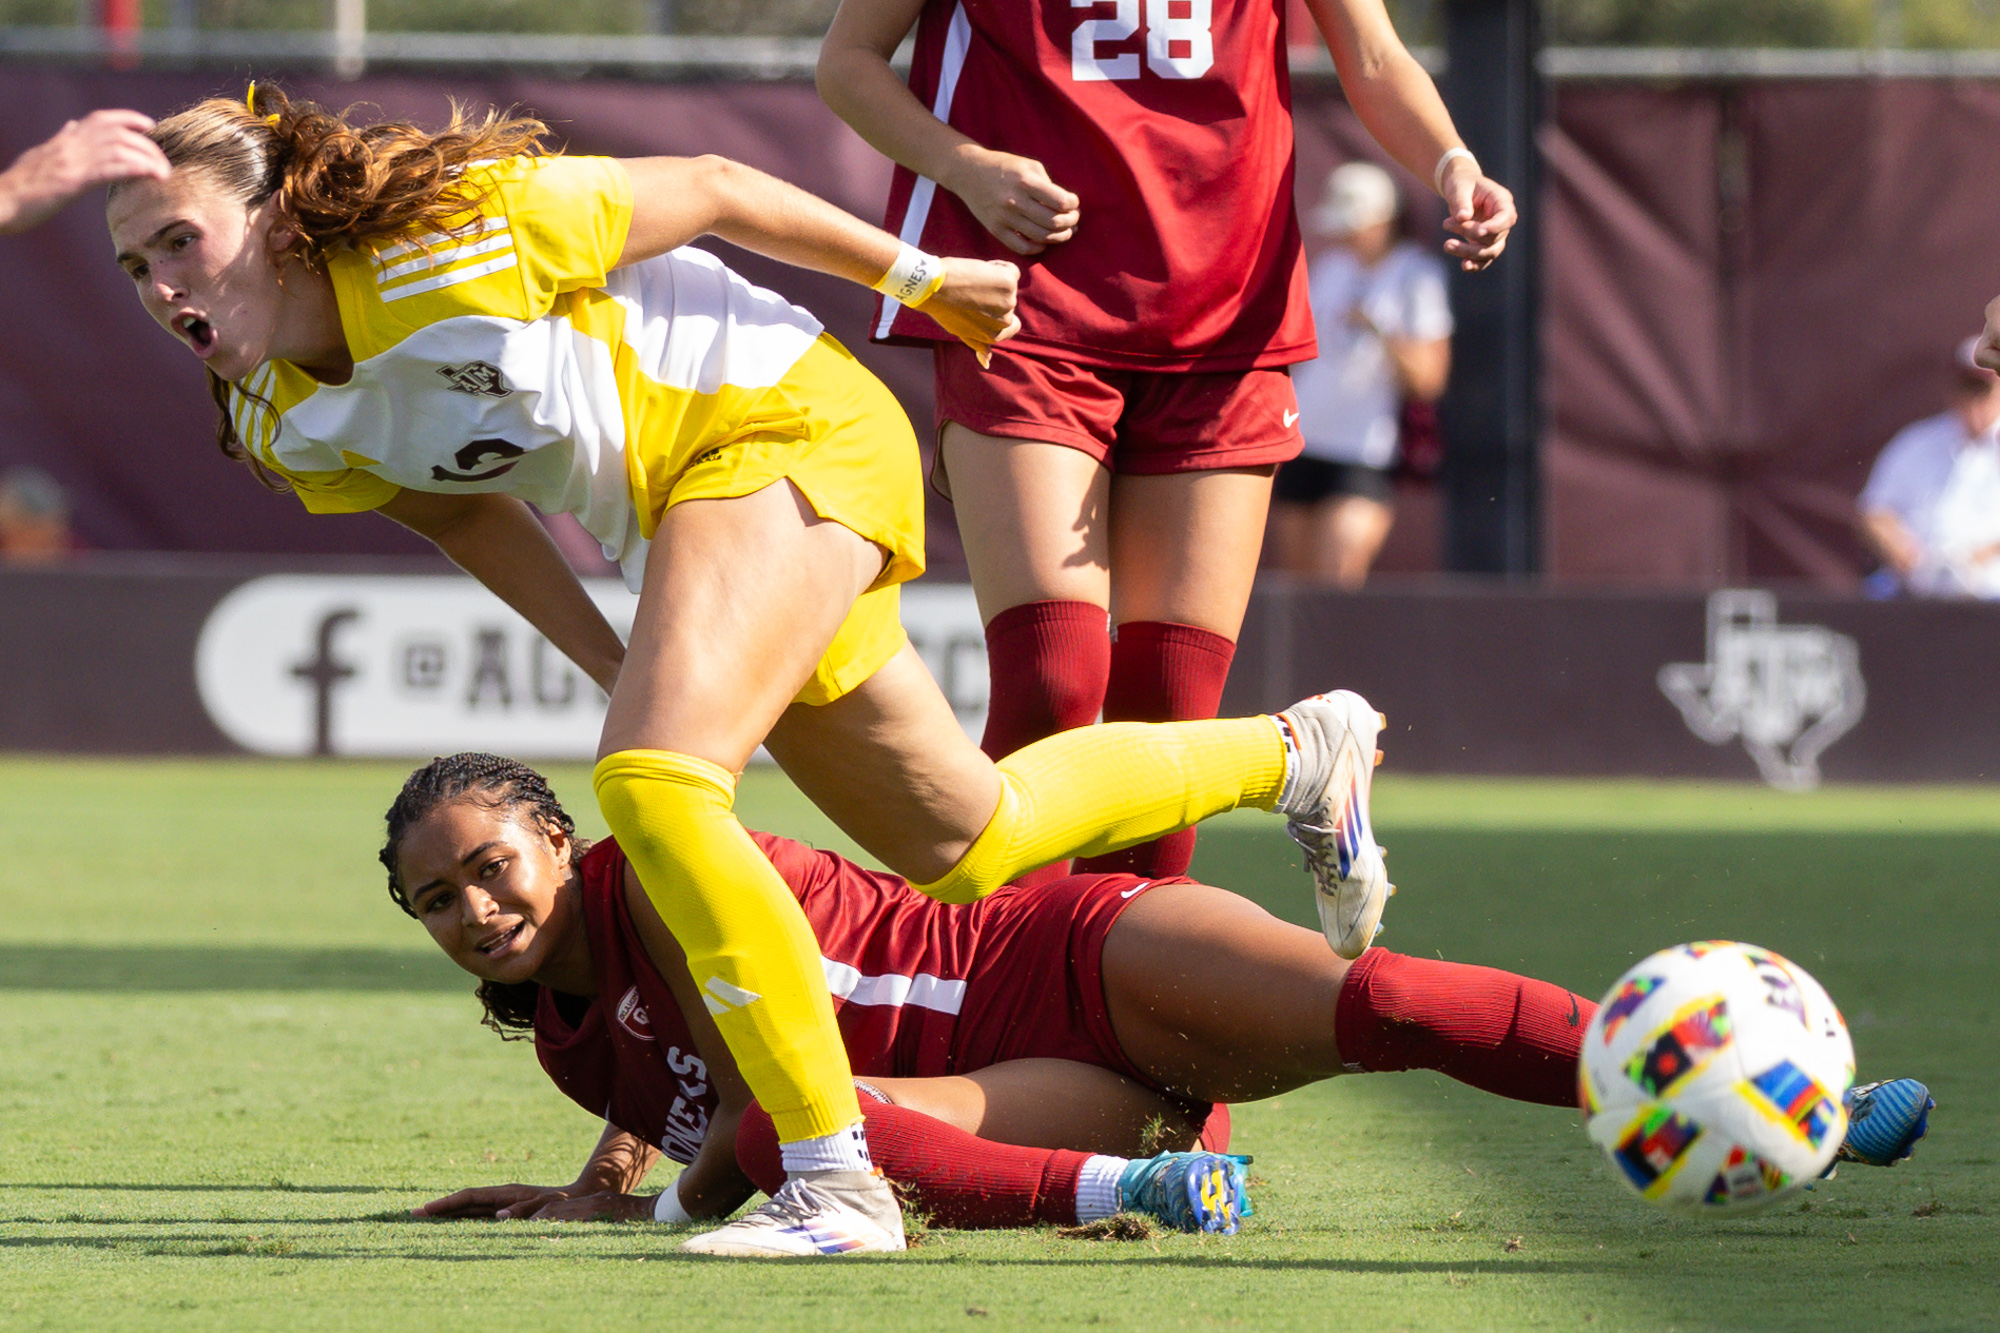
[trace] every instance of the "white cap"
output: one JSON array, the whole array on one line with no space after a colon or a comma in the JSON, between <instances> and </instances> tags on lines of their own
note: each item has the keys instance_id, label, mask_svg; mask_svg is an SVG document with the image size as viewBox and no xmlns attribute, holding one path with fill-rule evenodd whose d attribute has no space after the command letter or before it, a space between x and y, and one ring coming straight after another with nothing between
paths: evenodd
<instances>
[{"instance_id":1,"label":"white cap","mask_svg":"<svg viewBox=\"0 0 2000 1333\"><path fill-rule=\"evenodd\" d=\"M1394 218L1398 211L1398 197L1394 180L1386 170L1370 162L1356 161L1339 166L1327 178L1320 203L1309 215L1309 224L1316 233L1332 237L1342 237Z\"/></svg>"}]
</instances>

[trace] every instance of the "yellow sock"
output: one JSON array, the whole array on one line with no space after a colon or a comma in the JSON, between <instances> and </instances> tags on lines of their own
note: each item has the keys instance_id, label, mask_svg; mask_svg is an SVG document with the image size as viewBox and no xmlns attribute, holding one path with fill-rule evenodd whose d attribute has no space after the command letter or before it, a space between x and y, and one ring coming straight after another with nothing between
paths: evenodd
<instances>
[{"instance_id":1,"label":"yellow sock","mask_svg":"<svg viewBox=\"0 0 2000 1333\"><path fill-rule=\"evenodd\" d=\"M1118 723L1080 727L1037 741L997 762L1003 780L1000 803L988 825L957 865L936 883L914 886L940 902L975 902L1026 871L1064 857L1096 855L1154 839L1244 804L1272 808L1284 779L1286 750L1273 717L1256 717L1160 724Z\"/></svg>"},{"instance_id":2,"label":"yellow sock","mask_svg":"<svg viewBox=\"0 0 2000 1333\"><path fill-rule=\"evenodd\" d=\"M814 937L794 895L732 814L734 777L718 765L688 755L654 750L626 750L607 756L597 764L593 780L604 816L660 915L685 952L690 971L747 1084L773 1119L782 1143L836 1134L862 1119Z\"/></svg>"}]
</instances>

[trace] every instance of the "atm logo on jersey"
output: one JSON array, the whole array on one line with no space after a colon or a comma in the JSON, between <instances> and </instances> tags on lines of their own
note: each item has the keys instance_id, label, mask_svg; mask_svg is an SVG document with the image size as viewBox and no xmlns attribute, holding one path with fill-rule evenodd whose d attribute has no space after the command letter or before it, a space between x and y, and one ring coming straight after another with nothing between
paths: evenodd
<instances>
[{"instance_id":1,"label":"atm logo on jersey","mask_svg":"<svg viewBox=\"0 0 2000 1333\"><path fill-rule=\"evenodd\" d=\"M446 380L449 389L467 394L489 396L494 398L509 396L512 391L498 368L487 362L475 360L458 366L448 365L438 367L436 373Z\"/></svg>"},{"instance_id":2,"label":"atm logo on jersey","mask_svg":"<svg viewBox=\"0 0 2000 1333\"><path fill-rule=\"evenodd\" d=\"M656 1041L651 1025L649 1013L642 1001L638 988L634 986L626 990L615 1011L616 1020L625 1031L636 1039L648 1042Z\"/></svg>"}]
</instances>

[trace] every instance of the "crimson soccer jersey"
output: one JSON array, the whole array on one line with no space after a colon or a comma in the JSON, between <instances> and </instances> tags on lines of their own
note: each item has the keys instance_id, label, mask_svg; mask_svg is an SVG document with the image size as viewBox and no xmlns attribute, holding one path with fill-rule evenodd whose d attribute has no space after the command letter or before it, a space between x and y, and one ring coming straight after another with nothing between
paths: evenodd
<instances>
[{"instance_id":1,"label":"crimson soccer jersey","mask_svg":"<svg viewBox=\"0 0 2000 1333\"><path fill-rule=\"evenodd\" d=\"M1023 265L1016 351L1123 370L1239 370L1297 363L1316 355L1293 187L1293 139L1281 0L928 0L918 22L910 87L932 113L986 147L1040 160L1054 181L1081 197L1081 221L1073 237L1025 260L1002 246L954 195L898 166L885 226L929 253L1013 260ZM873 332L879 340L943 341L948 337L933 321L883 298Z\"/></svg>"},{"instance_id":2,"label":"crimson soccer jersey","mask_svg":"<svg viewBox=\"0 0 2000 1333\"><path fill-rule=\"evenodd\" d=\"M751 834L800 902L817 939L852 1072L861 1077L936 1077L1030 1056L1097 1064L1145 1081L1119 1050L1106 1013L1098 964L1104 936L1119 913L1153 882L1123 875L1078 876L1035 889L1008 887L969 907L943 907L894 876L865 870L838 856L767 834ZM629 913L624 887L625 858L611 839L596 844L580 863L584 914L599 994L581 1011L544 988L534 1024L537 1055L554 1083L580 1105L684 1163L692 1160L719 1102L678 1004L647 954Z\"/></svg>"}]
</instances>

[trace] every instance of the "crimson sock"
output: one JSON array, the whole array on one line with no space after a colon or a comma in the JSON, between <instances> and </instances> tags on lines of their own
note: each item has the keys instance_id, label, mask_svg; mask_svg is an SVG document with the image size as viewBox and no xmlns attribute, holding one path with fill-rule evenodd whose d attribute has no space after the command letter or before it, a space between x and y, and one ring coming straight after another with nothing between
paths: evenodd
<instances>
[{"instance_id":1,"label":"crimson sock","mask_svg":"<svg viewBox=\"0 0 2000 1333\"><path fill-rule=\"evenodd\" d=\"M1415 958L1372 947L1350 968L1340 990L1335 1013L1335 1037L1341 1057L1352 1071L1436 1070L1482 1090L1518 1100L1570 1107L1577 1106L1577 1070L1585 1030L1596 1008L1590 1001L1549 983L1490 968Z\"/></svg>"},{"instance_id":2,"label":"crimson sock","mask_svg":"<svg viewBox=\"0 0 2000 1333\"><path fill-rule=\"evenodd\" d=\"M1161 622L1132 622L1119 625L1111 648L1109 675L1103 706L1104 721L1158 722L1209 719L1216 715L1235 648L1233 640L1194 626ZM1153 879L1184 875L1190 864L1197 835L1191 827L1157 840L1076 862L1075 873L1129 873Z\"/></svg>"},{"instance_id":3,"label":"crimson sock","mask_svg":"<svg viewBox=\"0 0 2000 1333\"><path fill-rule=\"evenodd\" d=\"M991 687L982 749L995 760L1057 732L1094 723L1103 704L1112 657L1106 609L1084 601L1040 601L1014 606L995 616L985 629ZM1016 878L1020 884L1040 883L1069 873L1067 860Z\"/></svg>"},{"instance_id":4,"label":"crimson sock","mask_svg":"<svg viewBox=\"0 0 2000 1333\"><path fill-rule=\"evenodd\" d=\"M1075 1225L1078 1176L1090 1153L1030 1148L987 1141L926 1115L863 1095L861 1101L870 1153L877 1167L938 1225L952 1229L1016 1228L1041 1223ZM761 1106L753 1101L739 1124L735 1145L738 1164L758 1188L773 1195L785 1180L775 1126Z\"/></svg>"}]
</instances>

